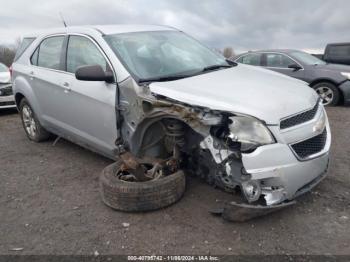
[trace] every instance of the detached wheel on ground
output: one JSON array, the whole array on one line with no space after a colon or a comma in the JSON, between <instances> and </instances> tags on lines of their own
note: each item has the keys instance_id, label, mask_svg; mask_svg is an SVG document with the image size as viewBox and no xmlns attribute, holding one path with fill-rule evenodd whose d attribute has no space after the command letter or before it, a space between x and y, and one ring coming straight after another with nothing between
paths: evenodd
<instances>
[{"instance_id":1,"label":"detached wheel on ground","mask_svg":"<svg viewBox=\"0 0 350 262\"><path fill-rule=\"evenodd\" d=\"M47 140L50 137L50 133L44 129L41 125L32 108L28 102L25 98L23 98L20 103L19 108L22 121L23 127L29 139L36 142L39 142Z\"/></svg>"},{"instance_id":2,"label":"detached wheel on ground","mask_svg":"<svg viewBox=\"0 0 350 262\"><path fill-rule=\"evenodd\" d=\"M321 82L311 87L318 93L322 100L323 105L325 105L334 106L338 104L340 97L339 89L333 84L328 82Z\"/></svg>"},{"instance_id":3,"label":"detached wheel on ground","mask_svg":"<svg viewBox=\"0 0 350 262\"><path fill-rule=\"evenodd\" d=\"M122 179L123 175L121 169L122 161L118 161L106 167L102 172L100 179L100 189L103 202L108 206L114 209L124 211L147 211L159 209L173 204L181 198L185 190L185 176L183 171L178 171L170 175L153 180L142 182L127 181ZM132 173L125 176L132 177Z\"/></svg>"}]
</instances>

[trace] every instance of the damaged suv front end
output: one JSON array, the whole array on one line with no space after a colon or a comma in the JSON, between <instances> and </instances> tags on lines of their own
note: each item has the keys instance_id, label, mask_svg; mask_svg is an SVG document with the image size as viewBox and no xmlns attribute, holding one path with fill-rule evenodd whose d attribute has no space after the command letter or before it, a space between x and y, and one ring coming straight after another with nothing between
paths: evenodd
<instances>
[{"instance_id":1,"label":"damaged suv front end","mask_svg":"<svg viewBox=\"0 0 350 262\"><path fill-rule=\"evenodd\" d=\"M105 25L107 26L67 27L37 36L33 42L14 63L13 83L15 98L27 136L32 141L45 141L53 133L118 161L105 168L100 177L100 183L103 201L109 206L118 210L146 211L164 207L177 201L183 194L185 187L185 174L197 175L211 185L230 193L240 192L243 201L236 203L228 203L221 212L225 216L231 218L232 207L236 207L236 220L266 213L291 204L297 196L309 190L323 178L327 170L331 140L331 134L325 110L316 92L303 82L265 69L232 62L178 30L161 26L125 25ZM51 41L56 44L51 47L59 56L54 64L41 63L39 58ZM252 214L245 214L242 209L252 210Z\"/></svg>"},{"instance_id":2,"label":"damaged suv front end","mask_svg":"<svg viewBox=\"0 0 350 262\"><path fill-rule=\"evenodd\" d=\"M159 62L158 52L168 44L165 32L161 37L159 32L145 41L146 36L139 37L144 43L139 43L137 35L108 37L107 41L120 59L134 76L120 84L120 103L123 110L119 112L123 117L123 121L121 131L125 147L130 149L133 154L140 157L147 156L165 158L176 153L182 168L199 176L210 184L229 192L241 191L243 207L257 207L262 207L264 213L277 207L287 205L299 195L311 189L325 176L329 160L328 154L331 142L330 128L325 110L316 93L303 82L266 70L244 65L229 64L224 60L216 67L188 76L181 74L162 77L153 77L146 79L139 76L137 70L125 59L126 55L118 52L124 42L132 41L134 46L133 52L146 61L158 61L148 65L157 69ZM183 49L176 55L187 55Z\"/></svg>"}]
</instances>

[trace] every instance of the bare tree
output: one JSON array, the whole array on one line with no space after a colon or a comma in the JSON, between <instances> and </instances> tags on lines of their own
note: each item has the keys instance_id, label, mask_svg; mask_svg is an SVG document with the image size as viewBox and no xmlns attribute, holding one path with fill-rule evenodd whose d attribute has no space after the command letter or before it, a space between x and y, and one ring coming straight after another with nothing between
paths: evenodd
<instances>
[{"instance_id":1,"label":"bare tree","mask_svg":"<svg viewBox=\"0 0 350 262\"><path fill-rule=\"evenodd\" d=\"M17 50L19 47L22 41L21 37L17 37L15 40L15 49Z\"/></svg>"},{"instance_id":2,"label":"bare tree","mask_svg":"<svg viewBox=\"0 0 350 262\"><path fill-rule=\"evenodd\" d=\"M227 58L233 57L235 54L235 53L232 47L225 47L223 50L223 56Z\"/></svg>"},{"instance_id":3,"label":"bare tree","mask_svg":"<svg viewBox=\"0 0 350 262\"><path fill-rule=\"evenodd\" d=\"M4 46L0 46L0 63L2 63L8 66L10 66L12 63L14 59L16 51L16 49L14 48Z\"/></svg>"},{"instance_id":4,"label":"bare tree","mask_svg":"<svg viewBox=\"0 0 350 262\"><path fill-rule=\"evenodd\" d=\"M13 62L16 52L19 47L21 43L21 38L19 37L17 37L12 45L0 45L0 63L2 63L10 67Z\"/></svg>"}]
</instances>

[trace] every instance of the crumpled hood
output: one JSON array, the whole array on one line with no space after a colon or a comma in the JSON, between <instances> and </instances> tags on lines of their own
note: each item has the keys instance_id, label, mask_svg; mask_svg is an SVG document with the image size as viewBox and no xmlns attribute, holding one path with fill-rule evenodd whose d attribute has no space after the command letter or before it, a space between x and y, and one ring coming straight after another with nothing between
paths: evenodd
<instances>
[{"instance_id":1,"label":"crumpled hood","mask_svg":"<svg viewBox=\"0 0 350 262\"><path fill-rule=\"evenodd\" d=\"M9 72L0 72L0 83L10 83L11 81L11 77Z\"/></svg>"},{"instance_id":2,"label":"crumpled hood","mask_svg":"<svg viewBox=\"0 0 350 262\"><path fill-rule=\"evenodd\" d=\"M269 124L278 124L281 118L286 117L313 107L318 99L316 92L308 86L305 82L268 70L252 66L239 64L238 66L195 76L174 81L162 82L154 82L149 85L151 92L185 103L205 107L214 110L219 110L250 115L262 120Z\"/></svg>"}]
</instances>

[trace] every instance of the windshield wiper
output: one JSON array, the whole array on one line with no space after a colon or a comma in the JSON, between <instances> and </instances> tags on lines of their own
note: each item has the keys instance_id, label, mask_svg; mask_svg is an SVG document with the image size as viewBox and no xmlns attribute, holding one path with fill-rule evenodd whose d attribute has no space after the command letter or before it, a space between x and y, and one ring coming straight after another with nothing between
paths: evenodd
<instances>
[{"instance_id":1,"label":"windshield wiper","mask_svg":"<svg viewBox=\"0 0 350 262\"><path fill-rule=\"evenodd\" d=\"M173 75L171 76L158 77L152 78L142 78L138 80L139 83L146 82L156 82L171 81L180 79L192 76L194 75Z\"/></svg>"},{"instance_id":2,"label":"windshield wiper","mask_svg":"<svg viewBox=\"0 0 350 262\"><path fill-rule=\"evenodd\" d=\"M216 64L218 65L213 65L205 67L200 71L205 72L215 70L222 68L229 68L233 66L234 65L230 65Z\"/></svg>"},{"instance_id":3,"label":"windshield wiper","mask_svg":"<svg viewBox=\"0 0 350 262\"><path fill-rule=\"evenodd\" d=\"M157 82L170 81L177 80L185 78L194 76L204 72L215 70L222 68L230 68L238 64L234 63L233 61L232 64L226 64L228 65L222 64L218 64L205 67L198 72L197 72L193 74L181 74L165 76L150 78L142 78L138 80L138 83L151 82Z\"/></svg>"}]
</instances>

